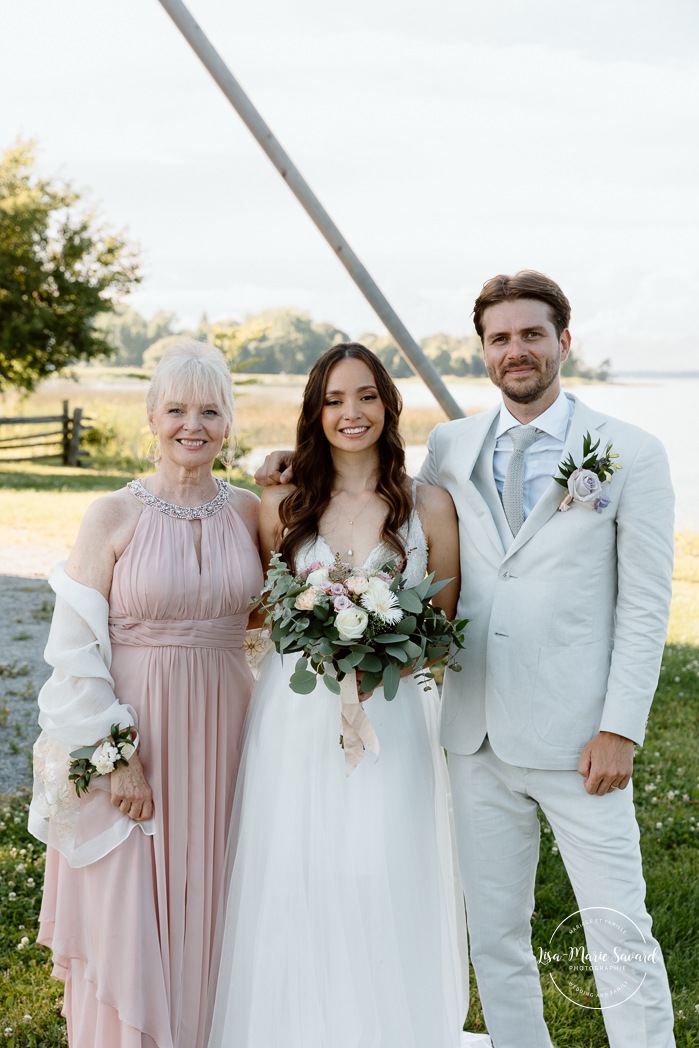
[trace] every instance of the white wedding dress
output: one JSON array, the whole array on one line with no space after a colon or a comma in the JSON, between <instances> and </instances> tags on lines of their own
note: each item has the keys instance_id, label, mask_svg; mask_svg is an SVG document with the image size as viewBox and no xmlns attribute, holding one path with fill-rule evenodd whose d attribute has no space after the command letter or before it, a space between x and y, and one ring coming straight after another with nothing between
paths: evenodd
<instances>
[{"instance_id":1,"label":"white wedding dress","mask_svg":"<svg viewBox=\"0 0 699 1048\"><path fill-rule=\"evenodd\" d=\"M378 761L369 752L348 778L340 744L340 699L319 681L311 695L294 694L287 683L299 656L266 655L252 697L234 807L229 860L229 888L225 920L221 918L221 963L208 1048L453 1048L490 1044L489 1039L461 1033L469 1000L464 909L454 852L446 765L438 741L438 693L432 686L427 691L412 678L403 678L396 699L387 703L380 688L363 704L381 743ZM412 586L425 576L428 546L415 510L403 534L409 554L405 575ZM297 567L333 562L333 555L321 537L304 548ZM379 546L363 566L379 568L391 555Z\"/></svg>"}]
</instances>

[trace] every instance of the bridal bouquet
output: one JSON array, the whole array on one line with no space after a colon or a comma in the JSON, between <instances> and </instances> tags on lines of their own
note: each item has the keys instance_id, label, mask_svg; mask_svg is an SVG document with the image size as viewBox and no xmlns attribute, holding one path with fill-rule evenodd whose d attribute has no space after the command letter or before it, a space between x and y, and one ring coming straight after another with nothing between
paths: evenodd
<instances>
[{"instance_id":1,"label":"bridal bouquet","mask_svg":"<svg viewBox=\"0 0 699 1048\"><path fill-rule=\"evenodd\" d=\"M463 632L468 620L449 621L442 609L430 605L430 599L450 580L434 582L432 573L416 586L408 587L394 561L387 563L379 571L353 567L337 558L329 567L316 562L295 576L276 552L268 570L260 607L265 613L272 643L281 654L302 653L289 682L293 691L304 695L314 690L319 675L334 694L347 693L341 682L349 677L354 688L357 673L361 673L361 691L367 693L382 684L387 701L395 698L402 670L408 668L423 682L432 678L427 665L446 656L451 669L460 670L454 654L464 646Z\"/></svg>"}]
</instances>

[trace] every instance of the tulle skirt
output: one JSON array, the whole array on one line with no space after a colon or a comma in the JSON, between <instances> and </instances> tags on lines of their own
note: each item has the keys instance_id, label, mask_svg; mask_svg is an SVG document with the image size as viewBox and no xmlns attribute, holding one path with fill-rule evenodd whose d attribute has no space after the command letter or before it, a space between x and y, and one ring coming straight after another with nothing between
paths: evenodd
<instances>
[{"instance_id":1,"label":"tulle skirt","mask_svg":"<svg viewBox=\"0 0 699 1048\"><path fill-rule=\"evenodd\" d=\"M272 654L266 658L252 698L236 794L228 860L227 910L220 920L221 963L208 1048L458 1048L468 1001L464 909L455 857L446 766L437 735L438 695L411 679L403 680L395 700L387 703L380 688L364 705L380 740L379 759L368 754L348 778L341 746L339 698L320 683L310 695L295 695L287 684L296 659Z\"/></svg>"}]
</instances>

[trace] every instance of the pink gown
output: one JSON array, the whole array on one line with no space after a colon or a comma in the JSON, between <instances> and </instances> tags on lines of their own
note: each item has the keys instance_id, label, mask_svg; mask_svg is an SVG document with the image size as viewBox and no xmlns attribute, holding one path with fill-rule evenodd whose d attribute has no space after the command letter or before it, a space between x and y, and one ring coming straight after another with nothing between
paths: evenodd
<instances>
[{"instance_id":1,"label":"pink gown","mask_svg":"<svg viewBox=\"0 0 699 1048\"><path fill-rule=\"evenodd\" d=\"M213 933L244 720L253 681L242 650L250 599L261 591L262 573L256 548L221 486L218 498L203 507L201 569L195 551L191 524L166 504L149 496L137 481L128 487L145 505L131 542L116 565L109 600L113 659L111 669L117 697L137 709L141 757L154 797L156 833L148 837L137 827L120 846L93 864L75 870L54 849L48 849L39 941L53 948L55 976L65 981L64 1009L71 1048L199 1048L203 1044L207 989L217 970Z\"/></svg>"}]
</instances>

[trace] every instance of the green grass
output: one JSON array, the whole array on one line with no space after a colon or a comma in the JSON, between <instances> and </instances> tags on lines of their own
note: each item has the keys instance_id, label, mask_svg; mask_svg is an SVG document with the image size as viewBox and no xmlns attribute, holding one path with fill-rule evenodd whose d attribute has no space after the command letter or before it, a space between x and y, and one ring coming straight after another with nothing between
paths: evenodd
<instances>
[{"instance_id":1,"label":"green grass","mask_svg":"<svg viewBox=\"0 0 699 1048\"><path fill-rule=\"evenodd\" d=\"M28 804L28 795L24 792L0 801L0 971L0 1042L11 1048L55 1048L68 1043L61 1014L62 986L50 977L51 965L49 952L36 943L45 857L44 847L30 836L26 827Z\"/></svg>"},{"instance_id":2,"label":"green grass","mask_svg":"<svg viewBox=\"0 0 699 1048\"><path fill-rule=\"evenodd\" d=\"M665 954L676 1011L677 1048L699 1048L699 752L696 743L699 720L699 535L678 535L676 545L676 565L669 637L645 746L637 756L634 783L650 909L656 933ZM27 795L21 794L0 801L0 1041L17 1048L56 1048L65 1042L60 1009L61 987L50 979L49 952L35 944L43 869L43 849L26 831ZM131 474L116 468L102 474L92 469L71 470L34 466L29 473L7 468L0 476L4 523L43 542L58 535L70 544L86 504L100 493L121 486ZM535 948L546 946L553 927L577 908L551 833L544 822L533 933ZM546 1016L556 1048L598 1048L607 1043L600 1014L570 1005L545 978L543 983ZM16 679L16 686L22 689L27 668L20 662L0 663L0 676ZM484 1027L474 979L468 1029L484 1031ZM42 619L49 612L39 608Z\"/></svg>"}]
</instances>

